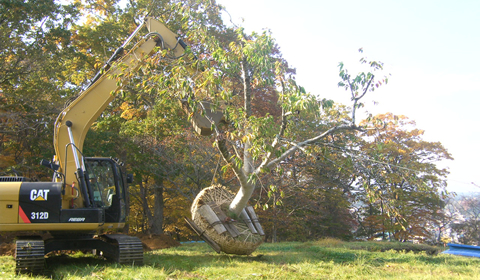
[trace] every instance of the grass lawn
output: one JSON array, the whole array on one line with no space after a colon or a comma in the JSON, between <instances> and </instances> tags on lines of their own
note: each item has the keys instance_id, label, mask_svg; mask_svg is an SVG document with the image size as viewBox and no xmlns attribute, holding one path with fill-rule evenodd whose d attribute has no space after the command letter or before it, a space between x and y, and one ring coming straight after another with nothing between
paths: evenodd
<instances>
[{"instance_id":1,"label":"grass lawn","mask_svg":"<svg viewBox=\"0 0 480 280\"><path fill-rule=\"evenodd\" d=\"M271 244L264 244L251 256L236 256L216 253L204 243L186 244L178 247L147 252L144 257L145 265L140 267L124 266L109 262L92 255L79 253L66 256L50 256L46 261L46 270L44 274L35 276L23 275L16 276L14 272L14 257L0 256L0 279L176 279L346 279L480 279L480 259L455 256L435 253L438 249L433 247L416 245L405 243L375 242L344 242L328 239L314 242L290 242Z\"/></svg>"}]
</instances>

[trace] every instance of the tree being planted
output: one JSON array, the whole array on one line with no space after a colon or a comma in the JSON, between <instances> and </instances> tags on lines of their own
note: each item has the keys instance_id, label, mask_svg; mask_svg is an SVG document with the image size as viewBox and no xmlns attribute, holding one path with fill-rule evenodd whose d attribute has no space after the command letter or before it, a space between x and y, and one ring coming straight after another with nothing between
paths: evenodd
<instances>
[{"instance_id":1,"label":"tree being planted","mask_svg":"<svg viewBox=\"0 0 480 280\"><path fill-rule=\"evenodd\" d=\"M326 123L324 116L330 109L332 102L309 93L295 82L295 72L282 57L278 47L269 32L246 34L242 28L229 29L230 35L220 38L204 36L202 42L209 49L193 66L203 70L198 72L184 88L192 113L200 113L211 122L211 128L214 134L214 142L225 163L224 170L231 168L239 182L240 188L224 209L227 219L241 220L245 209L256 187L261 184L261 176L275 169L281 169L279 164L301 153L310 154L312 145L332 135L348 131L359 131L363 129L355 124L356 110L362 106L361 100L368 93L387 81L386 76L378 80L372 72L383 69L382 63L364 59L360 62L369 66L369 71L360 73L355 76L351 76L341 62L340 67L341 86L350 92L353 108L350 115L336 124ZM209 117L211 110L223 110L226 125L220 125ZM209 108L205 106L205 102L197 102L208 100Z\"/></svg>"}]
</instances>

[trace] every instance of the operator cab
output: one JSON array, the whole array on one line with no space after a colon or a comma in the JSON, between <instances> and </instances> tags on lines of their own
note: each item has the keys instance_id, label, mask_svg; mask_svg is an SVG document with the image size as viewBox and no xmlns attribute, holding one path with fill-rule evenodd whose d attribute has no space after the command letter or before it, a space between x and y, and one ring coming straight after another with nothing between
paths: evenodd
<instances>
[{"instance_id":1,"label":"operator cab","mask_svg":"<svg viewBox=\"0 0 480 280\"><path fill-rule=\"evenodd\" d=\"M118 222L124 222L126 215L126 199L125 195L126 189L124 177L120 167L118 163L112 159L108 158L92 158L86 157L85 162L86 173L88 180L87 186L91 190L88 192L93 194L93 208L100 208L105 210L105 223Z\"/></svg>"}]
</instances>

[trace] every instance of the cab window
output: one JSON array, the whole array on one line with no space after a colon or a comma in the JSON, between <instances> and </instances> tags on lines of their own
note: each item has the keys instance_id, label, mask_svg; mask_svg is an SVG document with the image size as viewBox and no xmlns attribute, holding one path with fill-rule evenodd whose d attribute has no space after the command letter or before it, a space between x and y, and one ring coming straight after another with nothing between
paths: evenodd
<instances>
[{"instance_id":1,"label":"cab window","mask_svg":"<svg viewBox=\"0 0 480 280\"><path fill-rule=\"evenodd\" d=\"M113 197L116 193L115 180L115 169L113 164L111 161L103 160L88 160L87 169L88 170L89 186L92 188L94 196L94 201L97 207L103 207L107 208L112 205Z\"/></svg>"}]
</instances>

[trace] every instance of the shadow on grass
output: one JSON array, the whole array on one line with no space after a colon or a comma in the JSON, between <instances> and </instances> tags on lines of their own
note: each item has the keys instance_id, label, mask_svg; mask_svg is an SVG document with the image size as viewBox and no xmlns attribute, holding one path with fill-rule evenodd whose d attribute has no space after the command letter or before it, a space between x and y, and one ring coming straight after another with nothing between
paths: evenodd
<instances>
[{"instance_id":1,"label":"shadow on grass","mask_svg":"<svg viewBox=\"0 0 480 280\"><path fill-rule=\"evenodd\" d=\"M324 247L310 243L281 243L277 245L265 244L250 256L243 256L222 254L217 254L205 244L185 245L179 247L148 252L144 254L144 267L163 270L167 272L180 271L189 272L203 268L222 268L254 263L263 263L269 265L289 265L307 263L319 263L324 262L345 265L380 267L390 263L420 263L428 265L439 265L447 263L453 266L464 266L468 261L463 258L457 258L447 255L431 255L389 251L384 252L363 250L354 250L350 248L334 247ZM72 255L57 255L46 257L46 268L44 276L55 279L68 279L68 276L74 275L80 277L92 276L108 268L116 269L122 267L116 263L88 254L76 254ZM480 265L480 258L477 263Z\"/></svg>"},{"instance_id":2,"label":"shadow on grass","mask_svg":"<svg viewBox=\"0 0 480 280\"><path fill-rule=\"evenodd\" d=\"M155 267L160 267L166 270L176 269L185 271L197 269L203 267L224 267L232 262L235 266L243 263L260 262L275 265L288 265L299 264L307 262L311 263L324 262L342 265L368 265L374 267L380 267L390 263L396 263L400 264L411 263L429 265L436 265L447 264L453 266L461 266L472 260L470 259L458 258L446 255L431 255L427 252L419 253L405 251L385 250L372 251L362 250L353 250L350 248L326 247L305 243L291 243L293 244L270 245L262 246L251 256L241 256L221 254L217 254L209 249L207 245L196 245L195 247L183 246L180 250L159 252L146 257L145 260L146 265L151 265ZM187 252L189 251L196 252L192 255L185 255L181 252ZM480 258L477 263L480 264Z\"/></svg>"},{"instance_id":3,"label":"shadow on grass","mask_svg":"<svg viewBox=\"0 0 480 280\"><path fill-rule=\"evenodd\" d=\"M94 273L103 270L105 267L119 265L100 257L89 254L76 253L74 254L61 254L50 256L45 259L45 269L42 275L53 279L68 279L68 275L74 275L80 277L90 276Z\"/></svg>"},{"instance_id":4,"label":"shadow on grass","mask_svg":"<svg viewBox=\"0 0 480 280\"><path fill-rule=\"evenodd\" d=\"M342 264L356 261L357 254L351 252L339 251L332 248L318 248L299 249L294 246L289 248L289 245L272 248L260 248L250 256L227 255L222 253L218 254L209 249L207 245L198 245L192 246L188 245L174 250L162 250L146 253L144 263L149 266L162 269L169 271L179 270L184 271L191 271L203 268L224 268L231 265L236 266L244 264L261 263L275 265L285 265L298 264L308 262L316 263L317 262L332 262Z\"/></svg>"}]
</instances>

